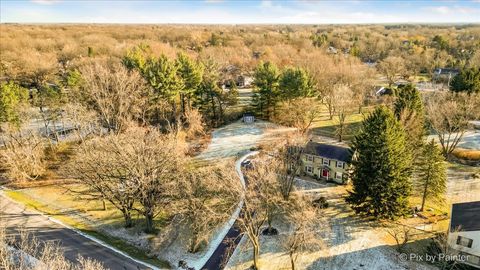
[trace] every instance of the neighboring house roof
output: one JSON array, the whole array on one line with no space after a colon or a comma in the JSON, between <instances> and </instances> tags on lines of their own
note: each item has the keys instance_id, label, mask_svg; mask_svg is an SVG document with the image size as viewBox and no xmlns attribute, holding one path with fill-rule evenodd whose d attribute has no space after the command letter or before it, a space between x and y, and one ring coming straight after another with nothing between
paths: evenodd
<instances>
[{"instance_id":1,"label":"neighboring house roof","mask_svg":"<svg viewBox=\"0 0 480 270\"><path fill-rule=\"evenodd\" d=\"M333 145L313 142L311 141L307 143L305 149L305 153L308 154L324 157L329 159L333 159L349 163L351 161L352 155L351 151L349 148Z\"/></svg>"},{"instance_id":2,"label":"neighboring house roof","mask_svg":"<svg viewBox=\"0 0 480 270\"><path fill-rule=\"evenodd\" d=\"M440 75L457 74L459 73L459 70L458 69L450 68L437 68L439 69L435 69L435 74Z\"/></svg>"},{"instance_id":3,"label":"neighboring house roof","mask_svg":"<svg viewBox=\"0 0 480 270\"><path fill-rule=\"evenodd\" d=\"M475 202L461 203L453 204L452 207L450 227L450 231L454 231L458 229L461 231L480 231L480 200Z\"/></svg>"}]
</instances>

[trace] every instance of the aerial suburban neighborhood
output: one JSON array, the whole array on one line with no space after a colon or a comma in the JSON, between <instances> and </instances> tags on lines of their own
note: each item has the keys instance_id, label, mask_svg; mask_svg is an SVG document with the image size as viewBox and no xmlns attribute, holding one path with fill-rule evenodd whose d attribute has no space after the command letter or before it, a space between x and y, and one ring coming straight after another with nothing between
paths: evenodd
<instances>
[{"instance_id":1,"label":"aerial suburban neighborhood","mask_svg":"<svg viewBox=\"0 0 480 270\"><path fill-rule=\"evenodd\" d=\"M134 1L0 0L0 270L133 270L144 269L227 270L480 270L480 2L472 0L448 1L357 1L245 0Z\"/></svg>"}]
</instances>

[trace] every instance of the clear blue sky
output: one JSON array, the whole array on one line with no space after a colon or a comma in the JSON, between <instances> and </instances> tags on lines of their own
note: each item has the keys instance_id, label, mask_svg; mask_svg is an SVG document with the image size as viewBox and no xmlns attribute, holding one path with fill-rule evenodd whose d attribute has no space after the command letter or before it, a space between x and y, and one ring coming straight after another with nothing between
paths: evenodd
<instances>
[{"instance_id":1,"label":"clear blue sky","mask_svg":"<svg viewBox=\"0 0 480 270\"><path fill-rule=\"evenodd\" d=\"M337 23L416 23L420 22L431 23L480 23L480 0L448 1L335 1L297 0L284 1L252 0L248 1L208 0L170 1L143 1L135 0L127 1L83 0L0 0L0 22L35 23L172 23L228 24L257 23L314 24Z\"/></svg>"}]
</instances>

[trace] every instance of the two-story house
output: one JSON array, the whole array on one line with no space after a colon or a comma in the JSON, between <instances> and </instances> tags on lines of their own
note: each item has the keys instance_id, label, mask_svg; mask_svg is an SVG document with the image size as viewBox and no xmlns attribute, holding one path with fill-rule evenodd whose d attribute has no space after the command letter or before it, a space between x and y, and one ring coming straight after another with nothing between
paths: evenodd
<instances>
[{"instance_id":1,"label":"two-story house","mask_svg":"<svg viewBox=\"0 0 480 270\"><path fill-rule=\"evenodd\" d=\"M302 155L303 171L305 174L318 179L325 179L328 181L333 181L340 184L345 184L348 180L348 173L352 157L352 154L349 148L340 146L314 142L311 141L307 143Z\"/></svg>"},{"instance_id":2,"label":"two-story house","mask_svg":"<svg viewBox=\"0 0 480 270\"><path fill-rule=\"evenodd\" d=\"M480 269L480 201L475 202L459 203L452 205L450 228L448 239L448 244L454 256L458 254L459 262L467 264L479 269Z\"/></svg>"}]
</instances>

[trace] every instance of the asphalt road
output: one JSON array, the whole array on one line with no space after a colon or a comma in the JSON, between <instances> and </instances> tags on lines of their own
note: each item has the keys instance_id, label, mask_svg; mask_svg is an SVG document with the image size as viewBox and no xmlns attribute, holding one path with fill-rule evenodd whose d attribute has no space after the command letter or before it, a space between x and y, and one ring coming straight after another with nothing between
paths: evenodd
<instances>
[{"instance_id":1,"label":"asphalt road","mask_svg":"<svg viewBox=\"0 0 480 270\"><path fill-rule=\"evenodd\" d=\"M0 194L0 222L2 226L6 226L7 230L7 234L15 234L21 226L33 234L39 239L43 241L57 241L64 250L64 254L67 259L75 262L78 255L96 260L102 263L107 268L117 270L128 270L151 269L130 259L77 233L50 220L46 217L34 211L26 210L24 206L14 202Z\"/></svg>"}]
</instances>

